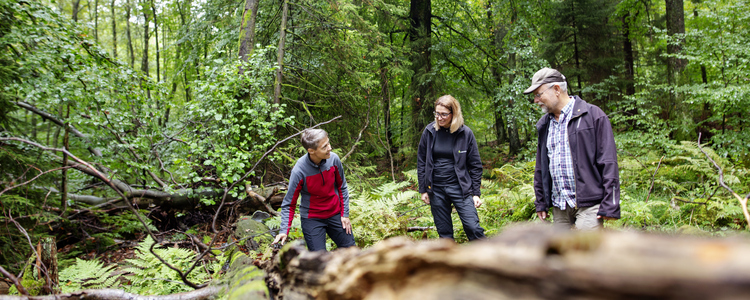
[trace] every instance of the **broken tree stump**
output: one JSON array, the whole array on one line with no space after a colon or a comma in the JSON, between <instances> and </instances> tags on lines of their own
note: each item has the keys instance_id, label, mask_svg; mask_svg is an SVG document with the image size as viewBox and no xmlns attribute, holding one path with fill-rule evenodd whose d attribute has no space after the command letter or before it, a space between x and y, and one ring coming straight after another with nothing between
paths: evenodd
<instances>
[{"instance_id":1,"label":"broken tree stump","mask_svg":"<svg viewBox=\"0 0 750 300\"><path fill-rule=\"evenodd\" d=\"M275 299L511 299L750 299L750 240L737 238L727 239L656 235L640 233L607 231L587 232L555 231L551 226L529 225L509 229L489 240L460 245L447 240L412 241L403 237L385 240L366 250L348 248L332 252L308 252L301 243L293 243L284 247L267 270L270 289L278 289Z\"/></svg>"}]
</instances>

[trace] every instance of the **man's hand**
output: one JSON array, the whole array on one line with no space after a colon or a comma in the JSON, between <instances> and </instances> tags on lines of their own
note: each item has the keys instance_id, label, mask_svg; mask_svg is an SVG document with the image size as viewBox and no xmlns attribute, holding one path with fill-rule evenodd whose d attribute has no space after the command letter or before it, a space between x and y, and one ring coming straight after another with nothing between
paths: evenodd
<instances>
[{"instance_id":1,"label":"man's hand","mask_svg":"<svg viewBox=\"0 0 750 300\"><path fill-rule=\"evenodd\" d=\"M614 218L605 216L597 215L597 219L612 220L617 220L617 218Z\"/></svg>"},{"instance_id":2,"label":"man's hand","mask_svg":"<svg viewBox=\"0 0 750 300\"><path fill-rule=\"evenodd\" d=\"M275 244L279 243L283 245L285 242L287 238L287 234L284 234L280 233L276 235L275 239L272 244Z\"/></svg>"},{"instance_id":3,"label":"man's hand","mask_svg":"<svg viewBox=\"0 0 750 300\"><path fill-rule=\"evenodd\" d=\"M545 220L546 219L548 215L547 211L538 211L537 213L538 217L542 220Z\"/></svg>"},{"instance_id":4,"label":"man's hand","mask_svg":"<svg viewBox=\"0 0 750 300\"><path fill-rule=\"evenodd\" d=\"M351 223L350 219L346 217L341 217L341 220L342 226L345 230L347 234L352 234L352 230Z\"/></svg>"},{"instance_id":5,"label":"man's hand","mask_svg":"<svg viewBox=\"0 0 750 300\"><path fill-rule=\"evenodd\" d=\"M473 195L473 200L475 208L478 208L482 205L482 201L481 201L480 197L475 195L474 197Z\"/></svg>"},{"instance_id":6,"label":"man's hand","mask_svg":"<svg viewBox=\"0 0 750 300\"><path fill-rule=\"evenodd\" d=\"M424 203L429 205L430 203L430 201L428 193L422 193L421 195L421 199Z\"/></svg>"}]
</instances>

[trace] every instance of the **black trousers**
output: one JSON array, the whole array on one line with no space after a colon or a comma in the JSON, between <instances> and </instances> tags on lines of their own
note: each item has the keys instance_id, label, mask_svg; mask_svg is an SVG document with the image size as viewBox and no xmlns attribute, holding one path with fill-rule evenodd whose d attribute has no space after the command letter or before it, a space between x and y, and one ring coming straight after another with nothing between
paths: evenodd
<instances>
[{"instance_id":1,"label":"black trousers","mask_svg":"<svg viewBox=\"0 0 750 300\"><path fill-rule=\"evenodd\" d=\"M445 185L438 183L433 183L433 193L430 197L430 204L436 228L440 237L453 239L453 225L451 217L452 210L452 206L454 206L459 216L466 234L469 240L481 239L485 238L484 229L480 226L479 221L478 214L473 201L472 196L464 197L461 189L459 183Z\"/></svg>"},{"instance_id":2,"label":"black trousers","mask_svg":"<svg viewBox=\"0 0 750 300\"><path fill-rule=\"evenodd\" d=\"M301 224L303 235L309 251L313 251L326 250L326 233L331 238L338 248L344 248L354 246L356 246L353 234L347 234L343 228L341 221L341 216L337 214L337 215L326 219L308 218L301 218Z\"/></svg>"}]
</instances>

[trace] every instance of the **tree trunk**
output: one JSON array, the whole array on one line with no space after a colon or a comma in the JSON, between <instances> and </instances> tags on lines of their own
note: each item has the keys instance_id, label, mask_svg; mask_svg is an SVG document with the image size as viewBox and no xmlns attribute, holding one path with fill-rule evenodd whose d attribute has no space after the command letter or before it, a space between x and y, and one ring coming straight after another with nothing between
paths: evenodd
<instances>
[{"instance_id":1,"label":"tree trunk","mask_svg":"<svg viewBox=\"0 0 750 300\"><path fill-rule=\"evenodd\" d=\"M634 61L634 53L632 43L630 36L630 19L631 15L628 11L622 18L623 28L623 50L625 62L625 73L626 95L634 95L635 93Z\"/></svg>"},{"instance_id":2,"label":"tree trunk","mask_svg":"<svg viewBox=\"0 0 750 300\"><path fill-rule=\"evenodd\" d=\"M409 35L411 52L410 57L413 74L411 79L410 92L409 91L412 108L412 121L415 126L414 130L414 134L418 137L427 124L427 120L432 120L433 102L435 98L433 85L434 81L430 74L431 70L431 63L430 59L431 55L431 0L411 0L409 13L410 21Z\"/></svg>"},{"instance_id":3,"label":"tree trunk","mask_svg":"<svg viewBox=\"0 0 750 300\"><path fill-rule=\"evenodd\" d=\"M283 79L283 61L285 48L286 31L288 12L288 0L283 0L283 6L281 19L281 23L279 31L279 42L277 60L278 69L276 71L276 79L274 91L274 104L280 104L281 91L281 87Z\"/></svg>"},{"instance_id":4,"label":"tree trunk","mask_svg":"<svg viewBox=\"0 0 750 300\"><path fill-rule=\"evenodd\" d=\"M599 231L592 232L558 231L548 225L537 224L506 229L499 235L489 240L460 245L444 239L415 242L405 238L394 238L383 241L366 250L350 248L329 252L307 252L301 242L287 245L276 256L273 264L267 268L269 288L279 288L277 299L402 299L685 299L747 299L750 295L750 239L699 239L694 237L658 235L631 232Z\"/></svg>"},{"instance_id":5,"label":"tree trunk","mask_svg":"<svg viewBox=\"0 0 750 300\"><path fill-rule=\"evenodd\" d=\"M498 57L498 52L505 48L503 43L504 37L507 33L507 30L501 26L499 22L495 22L493 15L492 1L488 1L486 7L488 23L490 26L489 30L493 37L493 46L490 50L494 57ZM504 116L505 114L504 105L495 100L494 111L493 113L495 120L494 124L496 136L496 142L498 146L506 142L507 139L506 124ZM498 86L502 86L502 73L498 64L498 62L493 62L491 69L493 77L495 80ZM494 98L494 95L488 95L493 98Z\"/></svg>"},{"instance_id":6,"label":"tree trunk","mask_svg":"<svg viewBox=\"0 0 750 300\"><path fill-rule=\"evenodd\" d=\"M99 0L95 0L94 11L94 32L95 42L98 43L98 6Z\"/></svg>"},{"instance_id":7,"label":"tree trunk","mask_svg":"<svg viewBox=\"0 0 750 300\"><path fill-rule=\"evenodd\" d=\"M507 125L509 148L509 155L512 156L516 154L520 151L521 147L520 137L518 130L519 125L514 115L512 113L508 120L508 127ZM508 65L510 69L516 69L516 61L517 57L515 53L510 53L508 59ZM508 108L511 112L515 104L514 102L514 98L509 98L507 104ZM514 82L515 78L514 79L515 75L511 74L509 76L509 82ZM513 15L512 22L515 23L515 12Z\"/></svg>"},{"instance_id":8,"label":"tree trunk","mask_svg":"<svg viewBox=\"0 0 750 300\"><path fill-rule=\"evenodd\" d=\"M685 34L684 13L684 7L683 0L665 0L666 18L666 23L668 35L673 38L676 34ZM687 64L687 60L670 57L668 60L669 83L677 83L677 78ZM667 44L667 54L677 54L681 53L683 39L681 38Z\"/></svg>"},{"instance_id":9,"label":"tree trunk","mask_svg":"<svg viewBox=\"0 0 750 300\"><path fill-rule=\"evenodd\" d=\"M128 42L129 64L130 68L133 69L134 67L134 52L131 33L130 19L131 17L131 0L127 0L126 9L126 34Z\"/></svg>"},{"instance_id":10,"label":"tree trunk","mask_svg":"<svg viewBox=\"0 0 750 300\"><path fill-rule=\"evenodd\" d=\"M55 237L45 237L40 240L40 245L41 253L40 253L42 265L46 268L46 275L42 275L42 279L46 281L42 291L45 294L51 294L58 293L60 290L58 276L58 272L57 249Z\"/></svg>"},{"instance_id":11,"label":"tree trunk","mask_svg":"<svg viewBox=\"0 0 750 300\"><path fill-rule=\"evenodd\" d=\"M141 70L147 78L149 75L149 38L150 40L149 33L149 16L148 9L143 5L142 5L144 21L143 45L142 57L141 62Z\"/></svg>"},{"instance_id":12,"label":"tree trunk","mask_svg":"<svg viewBox=\"0 0 750 300\"><path fill-rule=\"evenodd\" d=\"M151 9L153 14L154 32L155 40L156 68L157 82L161 82L160 75L160 54L159 45L158 26L157 11L153 0L150 1ZM157 97L157 108L161 108Z\"/></svg>"},{"instance_id":13,"label":"tree trunk","mask_svg":"<svg viewBox=\"0 0 750 300\"><path fill-rule=\"evenodd\" d=\"M580 63L580 54L578 42L578 32L579 34L578 26L576 22L576 14L577 14L575 5L575 1L571 1L572 9L572 14L571 12L572 19L572 23L573 29L572 27L574 50L574 57L576 65L577 79L578 89L582 91L582 84L580 72L581 68ZM572 96L572 90L570 85L568 85L568 91ZM583 97L582 93L580 96Z\"/></svg>"},{"instance_id":14,"label":"tree trunk","mask_svg":"<svg viewBox=\"0 0 750 300\"><path fill-rule=\"evenodd\" d=\"M74 22L78 22L78 15L80 8L80 0L74 0L72 3L72 18Z\"/></svg>"},{"instance_id":15,"label":"tree trunk","mask_svg":"<svg viewBox=\"0 0 750 300\"><path fill-rule=\"evenodd\" d=\"M255 41L255 33L256 19L260 0L246 0L242 18L242 22L240 25L240 42L238 56L242 61L247 61L253 50ZM240 70L241 74L244 71Z\"/></svg>"},{"instance_id":16,"label":"tree trunk","mask_svg":"<svg viewBox=\"0 0 750 300\"><path fill-rule=\"evenodd\" d=\"M384 61L381 65L380 72L381 94L383 106L384 123L386 139L390 148L393 144L393 139L391 123L391 105L389 90L390 92L387 66Z\"/></svg>"},{"instance_id":17,"label":"tree trunk","mask_svg":"<svg viewBox=\"0 0 750 300\"><path fill-rule=\"evenodd\" d=\"M117 60L118 55L117 54L117 32L116 21L115 4L115 0L112 0L110 5L112 22L112 54L113 60Z\"/></svg>"}]
</instances>

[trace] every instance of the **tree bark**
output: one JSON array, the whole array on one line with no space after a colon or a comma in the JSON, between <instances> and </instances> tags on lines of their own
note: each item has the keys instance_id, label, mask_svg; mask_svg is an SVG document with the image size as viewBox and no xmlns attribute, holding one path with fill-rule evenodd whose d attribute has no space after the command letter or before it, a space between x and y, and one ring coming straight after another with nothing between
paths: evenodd
<instances>
[{"instance_id":1,"label":"tree bark","mask_svg":"<svg viewBox=\"0 0 750 300\"><path fill-rule=\"evenodd\" d=\"M286 30L288 14L288 0L282 0L283 2L282 14L281 19L281 23L279 31L279 40L277 60L278 69L276 71L276 79L274 91L274 103L280 105L281 89L283 78L283 61L285 48Z\"/></svg>"},{"instance_id":2,"label":"tree bark","mask_svg":"<svg viewBox=\"0 0 750 300\"><path fill-rule=\"evenodd\" d=\"M149 33L149 16L148 9L143 5L142 5L144 21L143 46L142 56L141 63L141 70L145 76L149 76L149 38L150 40Z\"/></svg>"},{"instance_id":3,"label":"tree bark","mask_svg":"<svg viewBox=\"0 0 750 300\"><path fill-rule=\"evenodd\" d=\"M40 240L41 247L41 260L42 264L46 269L46 276L41 276L45 280L45 284L43 288L43 293L48 294L53 294L60 291L59 285L58 274L57 247L55 237L45 237Z\"/></svg>"},{"instance_id":4,"label":"tree bark","mask_svg":"<svg viewBox=\"0 0 750 300\"><path fill-rule=\"evenodd\" d=\"M416 242L403 238L387 239L364 251L350 248L329 252L308 252L302 243L292 243L280 251L271 265L267 267L269 288L279 288L277 299L394 299L647 299L742 299L750 297L750 239L700 239L695 237L658 235L631 232L599 231L593 232L557 231L551 226L537 224L505 229L502 234L489 240L460 245L444 239Z\"/></svg>"},{"instance_id":5,"label":"tree bark","mask_svg":"<svg viewBox=\"0 0 750 300\"><path fill-rule=\"evenodd\" d=\"M683 0L665 0L666 18L666 24L669 37L677 40L667 44L667 54L677 54L681 53L682 47L682 38L675 38L676 35L685 33L684 14L684 5ZM677 78L687 64L687 60L671 57L668 60L669 83L676 83Z\"/></svg>"},{"instance_id":6,"label":"tree bark","mask_svg":"<svg viewBox=\"0 0 750 300\"><path fill-rule=\"evenodd\" d=\"M94 11L94 34L95 42L98 43L98 6L99 0L95 0Z\"/></svg>"},{"instance_id":7,"label":"tree bark","mask_svg":"<svg viewBox=\"0 0 750 300\"><path fill-rule=\"evenodd\" d=\"M494 20L492 2L488 1L486 8L488 23L490 26L489 30L492 34L494 47L492 47L490 51L496 57L498 57L497 52L504 49L503 39L507 32L505 28L501 27L500 23ZM493 114L495 119L494 126L495 128L496 142L498 146L506 142L507 139L506 124L504 116L505 112L503 104L497 102L494 106L494 112ZM502 86L502 73L497 62L494 62L491 67L492 74L498 86Z\"/></svg>"},{"instance_id":8,"label":"tree bark","mask_svg":"<svg viewBox=\"0 0 750 300\"><path fill-rule=\"evenodd\" d=\"M128 42L129 64L130 68L133 69L134 67L134 59L135 61L131 32L130 20L131 16L131 0L127 0L126 9L126 34Z\"/></svg>"},{"instance_id":9,"label":"tree bark","mask_svg":"<svg viewBox=\"0 0 750 300\"><path fill-rule=\"evenodd\" d=\"M240 42L238 54L239 58L244 61L247 61L253 50L255 41L255 33L256 19L260 0L246 0L242 18L242 22L240 25ZM241 74L244 71L240 70Z\"/></svg>"},{"instance_id":10,"label":"tree bark","mask_svg":"<svg viewBox=\"0 0 750 300\"><path fill-rule=\"evenodd\" d=\"M632 42L630 36L630 19L631 15L629 11L622 17L623 29L623 50L625 62L625 73L626 95L635 95L634 58L634 54Z\"/></svg>"},{"instance_id":11,"label":"tree bark","mask_svg":"<svg viewBox=\"0 0 750 300\"><path fill-rule=\"evenodd\" d=\"M74 22L77 22L78 20L78 15L80 8L80 0L74 0L72 3L72 12L71 16Z\"/></svg>"},{"instance_id":12,"label":"tree bark","mask_svg":"<svg viewBox=\"0 0 750 300\"><path fill-rule=\"evenodd\" d=\"M430 74L431 70L431 16L431 0L411 0L409 16L410 20L410 25L408 33L410 42L411 53L410 55L412 75L409 90L412 109L411 115L412 121L415 126L413 134L418 137L427 124L428 120L432 120L433 102L435 100L434 89L434 81Z\"/></svg>"},{"instance_id":13,"label":"tree bark","mask_svg":"<svg viewBox=\"0 0 750 300\"><path fill-rule=\"evenodd\" d=\"M160 53L159 46L158 25L158 21L156 8L153 0L150 1L151 9L153 14L154 32L155 42L156 68L157 82L161 82L160 75ZM157 97L157 108L161 108Z\"/></svg>"},{"instance_id":14,"label":"tree bark","mask_svg":"<svg viewBox=\"0 0 750 300\"><path fill-rule=\"evenodd\" d=\"M118 55L117 54L117 32L115 6L115 0L112 0L110 4L111 15L112 21L112 54L113 60L117 60Z\"/></svg>"}]
</instances>

